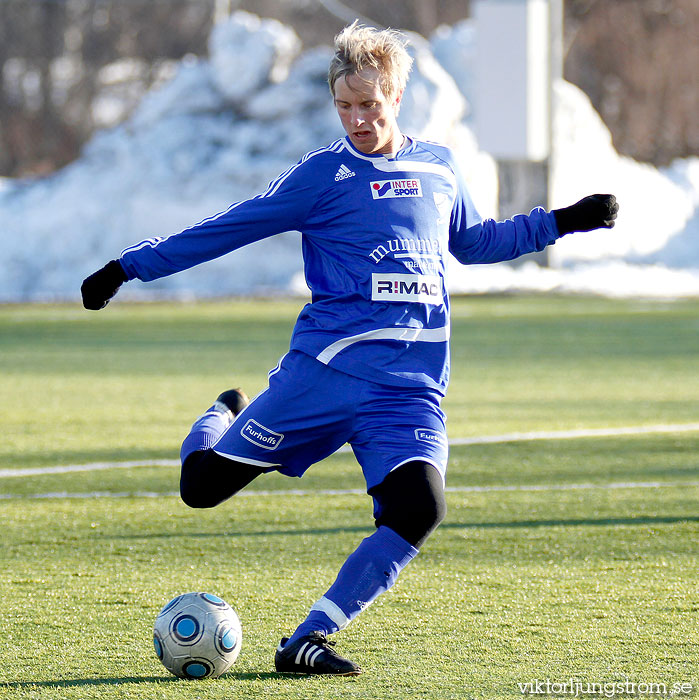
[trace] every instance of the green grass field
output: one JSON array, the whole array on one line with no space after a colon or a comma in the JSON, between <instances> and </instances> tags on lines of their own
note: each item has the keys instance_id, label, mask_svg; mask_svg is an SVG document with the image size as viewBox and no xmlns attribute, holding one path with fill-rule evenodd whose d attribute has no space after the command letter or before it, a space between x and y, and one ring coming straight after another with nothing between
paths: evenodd
<instances>
[{"instance_id":1,"label":"green grass field","mask_svg":"<svg viewBox=\"0 0 699 700\"><path fill-rule=\"evenodd\" d=\"M574 698L560 684L575 679L587 697L622 696L621 685L637 697L695 697L699 688L699 429L457 445L451 449L447 519L393 588L338 637L340 651L361 663L366 673L351 679L277 676L273 671L273 651L281 636L289 633L331 582L345 557L372 529L371 510L356 463L350 454L339 454L314 467L302 481L266 475L242 495L208 512L188 510L177 498L178 468L140 465L151 460L174 460L192 421L224 387L241 385L252 395L265 386L267 372L284 352L301 301L231 301L194 304L115 304L97 314L70 305L0 306L0 509L3 534L0 549L0 698L218 700L255 699L517 698L532 679L559 685L532 687L533 694ZM699 420L699 301L667 303L539 296L455 299L453 315L452 386L445 402L451 439L532 432L696 424ZM175 680L159 665L151 645L152 622L161 606L175 594L204 589L226 598L239 612L246 637L238 663L220 679L196 682ZM46 467L124 462L138 466L46 474Z\"/></svg>"}]
</instances>

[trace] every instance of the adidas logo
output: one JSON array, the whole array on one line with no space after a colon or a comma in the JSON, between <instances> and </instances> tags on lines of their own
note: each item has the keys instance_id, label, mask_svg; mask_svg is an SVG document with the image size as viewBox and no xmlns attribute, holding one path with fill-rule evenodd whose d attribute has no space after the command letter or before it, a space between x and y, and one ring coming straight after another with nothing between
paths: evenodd
<instances>
[{"instance_id":1,"label":"adidas logo","mask_svg":"<svg viewBox=\"0 0 699 700\"><path fill-rule=\"evenodd\" d=\"M341 165L337 172L335 176L335 181L339 181L355 176L355 173L349 169L346 165L342 164Z\"/></svg>"},{"instance_id":2,"label":"adidas logo","mask_svg":"<svg viewBox=\"0 0 699 700\"><path fill-rule=\"evenodd\" d=\"M309 642L305 642L300 648L295 658L294 663L297 665L305 665L314 668L316 659L324 652L323 648L315 645L311 645Z\"/></svg>"}]
</instances>

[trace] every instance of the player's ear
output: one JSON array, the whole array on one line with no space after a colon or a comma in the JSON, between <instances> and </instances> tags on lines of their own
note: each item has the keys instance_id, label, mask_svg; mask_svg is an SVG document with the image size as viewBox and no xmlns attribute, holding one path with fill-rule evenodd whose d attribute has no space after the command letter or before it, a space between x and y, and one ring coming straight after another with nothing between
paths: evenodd
<instances>
[{"instance_id":1,"label":"player's ear","mask_svg":"<svg viewBox=\"0 0 699 700\"><path fill-rule=\"evenodd\" d=\"M396 114L399 112L403 95L403 91L402 89L397 92L392 101L392 105L394 109Z\"/></svg>"}]
</instances>

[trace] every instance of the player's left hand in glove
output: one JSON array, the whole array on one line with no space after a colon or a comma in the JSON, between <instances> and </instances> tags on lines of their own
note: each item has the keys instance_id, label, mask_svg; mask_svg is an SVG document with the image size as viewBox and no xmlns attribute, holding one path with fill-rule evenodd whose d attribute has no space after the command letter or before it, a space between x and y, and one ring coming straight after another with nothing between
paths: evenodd
<instances>
[{"instance_id":1,"label":"player's left hand in glove","mask_svg":"<svg viewBox=\"0 0 699 700\"><path fill-rule=\"evenodd\" d=\"M610 194L595 194L586 197L566 208L553 210L560 236L573 232L590 231L599 228L614 228L619 206L615 196Z\"/></svg>"},{"instance_id":2,"label":"player's left hand in glove","mask_svg":"<svg viewBox=\"0 0 699 700\"><path fill-rule=\"evenodd\" d=\"M118 260L112 260L102 268L86 278L81 285L81 291L84 308L91 310L99 310L105 307L116 294L123 283L128 279L123 268Z\"/></svg>"}]
</instances>

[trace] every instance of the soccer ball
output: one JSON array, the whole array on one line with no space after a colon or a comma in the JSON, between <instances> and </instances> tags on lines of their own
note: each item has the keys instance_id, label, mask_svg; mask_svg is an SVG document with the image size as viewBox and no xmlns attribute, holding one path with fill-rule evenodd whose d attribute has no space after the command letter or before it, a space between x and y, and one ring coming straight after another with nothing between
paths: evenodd
<instances>
[{"instance_id":1,"label":"soccer ball","mask_svg":"<svg viewBox=\"0 0 699 700\"><path fill-rule=\"evenodd\" d=\"M235 611L222 599L209 593L193 592L177 596L163 607L156 619L154 629L154 645L157 656L167 670L179 677L189 679L215 678L225 672L236 660L241 649L242 631L239 619Z\"/></svg>"}]
</instances>

